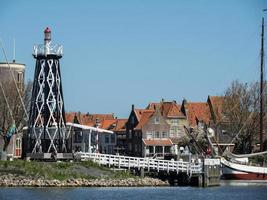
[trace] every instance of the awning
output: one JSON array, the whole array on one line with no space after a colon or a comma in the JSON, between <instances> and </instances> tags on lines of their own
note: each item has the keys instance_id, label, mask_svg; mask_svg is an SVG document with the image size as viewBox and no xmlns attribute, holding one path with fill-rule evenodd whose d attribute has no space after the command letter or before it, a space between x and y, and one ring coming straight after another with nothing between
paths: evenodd
<instances>
[{"instance_id":1,"label":"awning","mask_svg":"<svg viewBox=\"0 0 267 200\"><path fill-rule=\"evenodd\" d=\"M169 139L143 139L143 143L147 146L172 146L173 144L171 140Z\"/></svg>"}]
</instances>

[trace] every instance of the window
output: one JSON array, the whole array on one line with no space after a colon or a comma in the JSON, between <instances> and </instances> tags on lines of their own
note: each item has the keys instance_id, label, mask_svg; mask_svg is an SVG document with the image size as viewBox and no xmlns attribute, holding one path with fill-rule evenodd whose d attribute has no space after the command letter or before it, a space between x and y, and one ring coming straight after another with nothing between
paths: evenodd
<instances>
[{"instance_id":1,"label":"window","mask_svg":"<svg viewBox=\"0 0 267 200\"><path fill-rule=\"evenodd\" d=\"M112 134L111 137L111 143L115 143L115 134Z\"/></svg>"},{"instance_id":2,"label":"window","mask_svg":"<svg viewBox=\"0 0 267 200\"><path fill-rule=\"evenodd\" d=\"M155 152L158 153L162 153L164 151L162 149L164 148L161 146L156 146L155 148Z\"/></svg>"},{"instance_id":3,"label":"window","mask_svg":"<svg viewBox=\"0 0 267 200\"><path fill-rule=\"evenodd\" d=\"M105 143L109 143L109 135L106 135L105 138Z\"/></svg>"},{"instance_id":4,"label":"window","mask_svg":"<svg viewBox=\"0 0 267 200\"><path fill-rule=\"evenodd\" d=\"M130 142L128 145L129 151L133 150L132 149L132 144Z\"/></svg>"},{"instance_id":5,"label":"window","mask_svg":"<svg viewBox=\"0 0 267 200\"><path fill-rule=\"evenodd\" d=\"M155 138L155 131L152 131L152 138Z\"/></svg>"},{"instance_id":6,"label":"window","mask_svg":"<svg viewBox=\"0 0 267 200\"><path fill-rule=\"evenodd\" d=\"M156 116L155 119L155 124L159 124L159 117Z\"/></svg>"},{"instance_id":7,"label":"window","mask_svg":"<svg viewBox=\"0 0 267 200\"><path fill-rule=\"evenodd\" d=\"M168 134L166 132L162 132L162 138L168 138Z\"/></svg>"},{"instance_id":8,"label":"window","mask_svg":"<svg viewBox=\"0 0 267 200\"><path fill-rule=\"evenodd\" d=\"M22 72L18 72L17 77L17 81L18 83L22 83L23 81L23 73Z\"/></svg>"},{"instance_id":9,"label":"window","mask_svg":"<svg viewBox=\"0 0 267 200\"><path fill-rule=\"evenodd\" d=\"M147 137L146 138L148 139L153 138L153 133L152 132L148 132L146 133Z\"/></svg>"},{"instance_id":10,"label":"window","mask_svg":"<svg viewBox=\"0 0 267 200\"><path fill-rule=\"evenodd\" d=\"M22 139L18 138L16 140L16 148L20 149L21 147L21 140Z\"/></svg>"},{"instance_id":11,"label":"window","mask_svg":"<svg viewBox=\"0 0 267 200\"><path fill-rule=\"evenodd\" d=\"M20 138L16 138L15 147L15 156L21 156L21 139Z\"/></svg>"},{"instance_id":12,"label":"window","mask_svg":"<svg viewBox=\"0 0 267 200\"><path fill-rule=\"evenodd\" d=\"M81 143L83 138L83 134L82 131L75 131L74 142L75 143Z\"/></svg>"},{"instance_id":13,"label":"window","mask_svg":"<svg viewBox=\"0 0 267 200\"><path fill-rule=\"evenodd\" d=\"M155 133L155 138L160 138L160 134L157 130Z\"/></svg>"},{"instance_id":14,"label":"window","mask_svg":"<svg viewBox=\"0 0 267 200\"><path fill-rule=\"evenodd\" d=\"M129 130L129 139L132 139L132 130Z\"/></svg>"},{"instance_id":15,"label":"window","mask_svg":"<svg viewBox=\"0 0 267 200\"><path fill-rule=\"evenodd\" d=\"M198 123L198 127L201 129L205 128L204 127L204 122L203 121L199 121Z\"/></svg>"},{"instance_id":16,"label":"window","mask_svg":"<svg viewBox=\"0 0 267 200\"><path fill-rule=\"evenodd\" d=\"M173 125L177 125L178 123L178 119L172 119L172 123Z\"/></svg>"},{"instance_id":17,"label":"window","mask_svg":"<svg viewBox=\"0 0 267 200\"><path fill-rule=\"evenodd\" d=\"M154 153L154 149L153 146L149 146L149 153L152 154Z\"/></svg>"}]
</instances>

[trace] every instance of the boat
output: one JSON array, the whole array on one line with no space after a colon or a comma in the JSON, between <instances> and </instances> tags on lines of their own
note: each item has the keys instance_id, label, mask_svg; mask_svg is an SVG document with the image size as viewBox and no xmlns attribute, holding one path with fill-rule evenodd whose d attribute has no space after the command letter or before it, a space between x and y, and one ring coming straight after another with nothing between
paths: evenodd
<instances>
[{"instance_id":1,"label":"boat","mask_svg":"<svg viewBox=\"0 0 267 200\"><path fill-rule=\"evenodd\" d=\"M234 154L228 151L224 153L222 157L221 156L222 171L223 177L224 179L239 180L267 180L267 162L266 164L261 166L259 165L252 164L249 160L250 157L260 156L266 154L267 156L267 151L263 151L263 115L264 117L263 111L264 113L263 104L264 100L263 99L263 84L264 82L263 77L264 53L264 18L262 18L262 23L261 46L261 84L260 92L261 90L260 101L260 152L256 153L247 154L241 155Z\"/></svg>"},{"instance_id":2,"label":"boat","mask_svg":"<svg viewBox=\"0 0 267 200\"><path fill-rule=\"evenodd\" d=\"M249 163L248 161L248 157L244 157L243 159L237 158L226 159L225 157L221 157L222 171L223 177L224 179L237 180L267 180L267 167L254 165Z\"/></svg>"}]
</instances>

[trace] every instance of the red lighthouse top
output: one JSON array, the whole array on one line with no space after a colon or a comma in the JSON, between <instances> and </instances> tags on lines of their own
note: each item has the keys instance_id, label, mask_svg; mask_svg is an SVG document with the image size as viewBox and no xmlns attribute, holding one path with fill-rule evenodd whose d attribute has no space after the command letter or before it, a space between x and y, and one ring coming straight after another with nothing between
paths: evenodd
<instances>
[{"instance_id":1,"label":"red lighthouse top","mask_svg":"<svg viewBox=\"0 0 267 200\"><path fill-rule=\"evenodd\" d=\"M44 33L51 33L51 31L49 27L46 27L46 30L45 28Z\"/></svg>"},{"instance_id":2,"label":"red lighthouse top","mask_svg":"<svg viewBox=\"0 0 267 200\"><path fill-rule=\"evenodd\" d=\"M44 30L44 40L47 41L51 41L51 31L49 27L45 27L47 28Z\"/></svg>"}]
</instances>

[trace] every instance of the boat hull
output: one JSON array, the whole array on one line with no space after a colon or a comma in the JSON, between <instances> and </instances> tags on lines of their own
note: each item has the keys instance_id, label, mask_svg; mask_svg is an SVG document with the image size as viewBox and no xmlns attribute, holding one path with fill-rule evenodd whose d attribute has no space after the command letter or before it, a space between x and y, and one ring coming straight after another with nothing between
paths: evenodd
<instances>
[{"instance_id":1,"label":"boat hull","mask_svg":"<svg viewBox=\"0 0 267 200\"><path fill-rule=\"evenodd\" d=\"M255 173L249 172L245 172L238 170L233 169L227 166L223 165L222 174L223 172L223 179L232 180L267 180L267 174Z\"/></svg>"},{"instance_id":2,"label":"boat hull","mask_svg":"<svg viewBox=\"0 0 267 200\"><path fill-rule=\"evenodd\" d=\"M267 168L265 167L260 167L252 166L241 164L233 163L222 158L221 160L222 168L223 179L240 180L267 180Z\"/></svg>"}]
</instances>

